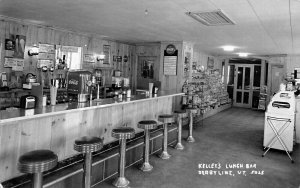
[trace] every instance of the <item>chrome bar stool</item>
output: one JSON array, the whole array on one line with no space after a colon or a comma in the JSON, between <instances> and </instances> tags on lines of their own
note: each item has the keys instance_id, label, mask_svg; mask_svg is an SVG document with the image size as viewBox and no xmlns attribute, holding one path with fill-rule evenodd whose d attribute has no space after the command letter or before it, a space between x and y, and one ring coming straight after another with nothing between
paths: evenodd
<instances>
[{"instance_id":1,"label":"chrome bar stool","mask_svg":"<svg viewBox=\"0 0 300 188\"><path fill-rule=\"evenodd\" d=\"M178 141L175 147L175 149L179 150L183 150L184 148L184 147L181 142L182 132L182 119L187 117L187 112L185 111L181 111L177 110L179 111L174 111L175 115L176 113L178 128Z\"/></svg>"},{"instance_id":2,"label":"chrome bar stool","mask_svg":"<svg viewBox=\"0 0 300 188\"><path fill-rule=\"evenodd\" d=\"M130 139L134 137L135 135L135 131L133 128L127 127L120 127L112 130L112 137L116 138L120 140L120 146L119 169L119 176L113 183L114 186L119 187L126 187L130 182L125 177L125 168L126 144L126 139Z\"/></svg>"},{"instance_id":3,"label":"chrome bar stool","mask_svg":"<svg viewBox=\"0 0 300 188\"><path fill-rule=\"evenodd\" d=\"M145 145L144 152L144 161L140 168L141 170L145 172L146 171L150 171L154 168L153 167L149 162L149 148L150 134L149 130L154 129L158 128L156 127L158 126L156 121L152 120L143 120L138 123L138 128L144 129L145 130L144 133L145 134L144 141Z\"/></svg>"},{"instance_id":4,"label":"chrome bar stool","mask_svg":"<svg viewBox=\"0 0 300 188\"><path fill-rule=\"evenodd\" d=\"M85 156L83 168L83 179L82 183L84 188L90 188L91 186L91 180L92 160L92 152L99 151L103 146L103 142L100 138L96 137L93 137L85 136L75 140L74 145L74 150L75 150L81 153Z\"/></svg>"},{"instance_id":5,"label":"chrome bar stool","mask_svg":"<svg viewBox=\"0 0 300 188\"><path fill-rule=\"evenodd\" d=\"M57 165L58 159L57 155L51 151L49 150L35 150L26 153L22 155L19 159L18 164L18 168L20 172L33 174L33 187L36 188L42 188L43 184L43 172L49 170L53 168Z\"/></svg>"},{"instance_id":6,"label":"chrome bar stool","mask_svg":"<svg viewBox=\"0 0 300 188\"><path fill-rule=\"evenodd\" d=\"M162 122L164 127L163 140L163 146L161 154L158 156L162 159L168 159L172 156L167 152L168 142L168 124L174 123L175 122L174 119L174 115L166 114L162 114L164 115L159 115L158 120Z\"/></svg>"},{"instance_id":7,"label":"chrome bar stool","mask_svg":"<svg viewBox=\"0 0 300 188\"><path fill-rule=\"evenodd\" d=\"M189 117L189 133L187 139L188 142L195 142L195 140L193 136L192 137L193 129L193 115L196 114L197 114L198 110L197 108L186 108L187 113L188 111Z\"/></svg>"}]
</instances>

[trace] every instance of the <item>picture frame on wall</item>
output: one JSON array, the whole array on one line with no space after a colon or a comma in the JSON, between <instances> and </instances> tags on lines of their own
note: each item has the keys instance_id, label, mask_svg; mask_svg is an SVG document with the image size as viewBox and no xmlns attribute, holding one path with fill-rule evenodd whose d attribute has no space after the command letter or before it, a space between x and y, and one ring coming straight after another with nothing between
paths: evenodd
<instances>
[{"instance_id":1,"label":"picture frame on wall","mask_svg":"<svg viewBox=\"0 0 300 188\"><path fill-rule=\"evenodd\" d=\"M110 45L103 45L103 52L105 56L103 63L104 64L110 64Z\"/></svg>"},{"instance_id":2,"label":"picture frame on wall","mask_svg":"<svg viewBox=\"0 0 300 188\"><path fill-rule=\"evenodd\" d=\"M212 57L208 57L207 65L207 69L214 69L214 59Z\"/></svg>"}]
</instances>

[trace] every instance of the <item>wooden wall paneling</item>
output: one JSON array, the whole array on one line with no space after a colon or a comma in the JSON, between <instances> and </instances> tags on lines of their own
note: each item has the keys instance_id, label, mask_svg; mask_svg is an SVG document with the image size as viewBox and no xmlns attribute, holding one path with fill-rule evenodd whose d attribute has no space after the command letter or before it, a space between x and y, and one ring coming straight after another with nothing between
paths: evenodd
<instances>
[{"instance_id":1,"label":"wooden wall paneling","mask_svg":"<svg viewBox=\"0 0 300 188\"><path fill-rule=\"evenodd\" d=\"M38 37L38 42L43 43L47 43L46 40L46 35L47 37L46 33L46 29L43 27L38 27L38 34L37 39Z\"/></svg>"},{"instance_id":2,"label":"wooden wall paneling","mask_svg":"<svg viewBox=\"0 0 300 188\"><path fill-rule=\"evenodd\" d=\"M116 62L114 61L113 60L113 56L117 56L116 43L117 42L111 41L110 40L111 52L111 60L110 64L111 62L110 66L113 67L115 67Z\"/></svg>"},{"instance_id":3,"label":"wooden wall paneling","mask_svg":"<svg viewBox=\"0 0 300 188\"><path fill-rule=\"evenodd\" d=\"M66 121L66 115L64 114L60 115L58 115L52 116L51 129L51 148L50 148L53 152L57 154L59 160L60 160L64 159L66 155L66 151L65 151L68 146L66 146L66 138L69 133ZM74 118L78 120L78 116L77 114L77 118Z\"/></svg>"},{"instance_id":4,"label":"wooden wall paneling","mask_svg":"<svg viewBox=\"0 0 300 188\"><path fill-rule=\"evenodd\" d=\"M108 142L111 142L115 140L115 138L112 138L111 135L112 129L119 127L124 125L123 120L123 110L124 106L122 105L116 105L118 106L113 106L108 109L109 110L109 114L108 116L111 120L111 124L107 127L106 138Z\"/></svg>"},{"instance_id":5,"label":"wooden wall paneling","mask_svg":"<svg viewBox=\"0 0 300 188\"><path fill-rule=\"evenodd\" d=\"M136 50L135 46L130 46L129 56L130 70L129 68L130 72L130 79L131 89L134 90L135 90L136 86L136 73L137 71L135 67L136 63L137 59L136 61L135 48Z\"/></svg>"},{"instance_id":6,"label":"wooden wall paneling","mask_svg":"<svg viewBox=\"0 0 300 188\"><path fill-rule=\"evenodd\" d=\"M1 53L2 54L1 57L0 62L4 62L5 50L5 41L6 35L5 37L6 32L5 28L6 24L2 19L0 22L0 40L2 41L0 41L2 44ZM4 63L0 63L0 70L3 70L4 69L3 66Z\"/></svg>"},{"instance_id":7,"label":"wooden wall paneling","mask_svg":"<svg viewBox=\"0 0 300 188\"><path fill-rule=\"evenodd\" d=\"M0 140L1 138L1 143L0 152L1 150L0 159L0 177L1 181L4 181L10 178L12 174L20 174L17 169L16 165L18 160L19 155L21 134L21 129L18 122L11 122L13 123L8 123L1 125L0 130L1 128L1 135Z\"/></svg>"},{"instance_id":8,"label":"wooden wall paneling","mask_svg":"<svg viewBox=\"0 0 300 188\"><path fill-rule=\"evenodd\" d=\"M62 45L61 41L62 35L62 31L55 31L54 42L54 44L61 45Z\"/></svg>"},{"instance_id":9,"label":"wooden wall paneling","mask_svg":"<svg viewBox=\"0 0 300 188\"><path fill-rule=\"evenodd\" d=\"M142 118L138 116L138 111L142 110L137 108L137 103L130 103L125 105L124 104L123 113L123 122L125 125L126 123L128 127L132 127L136 129L137 129L137 124L140 120Z\"/></svg>"},{"instance_id":10,"label":"wooden wall paneling","mask_svg":"<svg viewBox=\"0 0 300 188\"><path fill-rule=\"evenodd\" d=\"M150 102L151 101L141 101L139 105L139 107L138 111L140 111L141 112L139 116L137 118L141 120L144 120L149 118L149 113L151 113L150 109L148 109Z\"/></svg>"},{"instance_id":11,"label":"wooden wall paneling","mask_svg":"<svg viewBox=\"0 0 300 188\"><path fill-rule=\"evenodd\" d=\"M120 49L120 44L118 43L116 43L116 56L119 56L120 55L119 51L120 53L119 47ZM116 61L114 65L114 70L117 70L118 68L118 64L120 64Z\"/></svg>"},{"instance_id":12,"label":"wooden wall paneling","mask_svg":"<svg viewBox=\"0 0 300 188\"><path fill-rule=\"evenodd\" d=\"M38 149L50 149L51 134L51 126L52 120L51 116L46 118L42 118L25 120L20 122L21 130L20 154L33 150Z\"/></svg>"},{"instance_id":13,"label":"wooden wall paneling","mask_svg":"<svg viewBox=\"0 0 300 188\"><path fill-rule=\"evenodd\" d=\"M99 115L98 113L99 119L99 125L98 125L100 130L99 131L99 136L104 139L103 141L104 143L108 143L112 141L114 139L111 136L111 132L113 128L112 115L113 112L111 108L109 107L105 108L103 108L99 109Z\"/></svg>"},{"instance_id":14,"label":"wooden wall paneling","mask_svg":"<svg viewBox=\"0 0 300 188\"><path fill-rule=\"evenodd\" d=\"M155 100L151 101L146 102L149 104L145 104L146 114L145 118L148 119L153 120L157 119L155 108L157 104L157 101Z\"/></svg>"},{"instance_id":15,"label":"wooden wall paneling","mask_svg":"<svg viewBox=\"0 0 300 188\"><path fill-rule=\"evenodd\" d=\"M124 56L128 54L128 45L124 44L123 47L122 63L123 75L124 77L128 77L128 61L126 62L124 62Z\"/></svg>"},{"instance_id":16,"label":"wooden wall paneling","mask_svg":"<svg viewBox=\"0 0 300 188\"><path fill-rule=\"evenodd\" d=\"M110 123L110 120L108 114L108 108L101 108L96 110L95 114L98 114L94 116L94 121L93 123L95 127L95 134L96 136L101 138L104 139L104 134L105 134ZM105 143L105 140L104 141Z\"/></svg>"},{"instance_id":17,"label":"wooden wall paneling","mask_svg":"<svg viewBox=\"0 0 300 188\"><path fill-rule=\"evenodd\" d=\"M96 123L98 123L97 120L97 114L94 112L97 112L93 109L94 110L86 110L82 112L81 127L83 128L81 129L84 134L83 136L99 136L96 130L97 128Z\"/></svg>"},{"instance_id":18,"label":"wooden wall paneling","mask_svg":"<svg viewBox=\"0 0 300 188\"><path fill-rule=\"evenodd\" d=\"M65 149L66 157L69 157L79 153L75 151L74 150L73 146L75 140L81 137L81 132L82 132L80 128L81 116L79 116L78 112L73 112L71 113L66 113L64 119L65 117L64 125L61 126L62 132L66 133L65 138L64 138L61 140L65 139ZM53 131L52 134L56 134ZM55 136L57 135L53 135Z\"/></svg>"}]
</instances>

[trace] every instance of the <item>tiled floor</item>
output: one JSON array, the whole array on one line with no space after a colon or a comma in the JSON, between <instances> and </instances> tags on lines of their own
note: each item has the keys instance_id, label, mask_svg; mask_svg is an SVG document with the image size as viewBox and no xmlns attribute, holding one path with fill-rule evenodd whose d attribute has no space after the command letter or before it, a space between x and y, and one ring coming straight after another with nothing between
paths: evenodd
<instances>
[{"instance_id":1,"label":"tiled floor","mask_svg":"<svg viewBox=\"0 0 300 188\"><path fill-rule=\"evenodd\" d=\"M257 188L261 187L268 188L298 188L300 184L300 149L299 144L295 146L292 155L296 163L292 164L287 156L284 152L276 150L270 150L264 158L261 157L263 150L263 146L264 112L251 110L252 109L231 108L205 120L203 125L197 125L194 131L194 136L197 143L188 143L183 141L186 150L178 151L169 146L169 151L172 156L169 160L161 160L155 156L151 156L150 160L154 167L153 171L149 173L140 172L135 165L126 170L126 176L131 182L129 186L132 188L198 188ZM96 188L113 187L111 184L114 178L112 178L96 186ZM204 171L210 170L217 175L200 175L198 171ZM235 168L225 168L231 164L240 164ZM231 171L232 175L226 175L223 173ZM184 130L183 137L187 136L187 130ZM256 172L261 174L252 174Z\"/></svg>"}]
</instances>

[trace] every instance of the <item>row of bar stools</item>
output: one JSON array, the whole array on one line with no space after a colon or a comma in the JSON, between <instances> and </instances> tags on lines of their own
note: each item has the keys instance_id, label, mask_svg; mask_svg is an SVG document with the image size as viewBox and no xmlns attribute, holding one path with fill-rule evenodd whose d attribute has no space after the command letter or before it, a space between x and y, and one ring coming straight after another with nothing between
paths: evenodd
<instances>
[{"instance_id":1,"label":"row of bar stools","mask_svg":"<svg viewBox=\"0 0 300 188\"><path fill-rule=\"evenodd\" d=\"M135 135L135 131L133 128L127 127L120 127L112 130L112 137L116 138L120 140L120 150L119 155L120 153L119 162L119 176L113 183L114 186L119 187L125 187L130 183L125 177L125 168L126 144L126 139L130 139L134 137Z\"/></svg>"},{"instance_id":2,"label":"row of bar stools","mask_svg":"<svg viewBox=\"0 0 300 188\"><path fill-rule=\"evenodd\" d=\"M197 113L198 111L198 109L194 108L186 108L186 110L189 115L189 133L187 139L188 142L195 142L195 140L193 136L193 115Z\"/></svg>"},{"instance_id":3,"label":"row of bar stools","mask_svg":"<svg viewBox=\"0 0 300 188\"><path fill-rule=\"evenodd\" d=\"M159 115L158 120L162 122L163 124L164 131L163 136L163 149L160 155L158 156L162 159L168 159L172 156L168 153L167 149L168 145L168 125L169 125L175 122L174 117L174 115L166 114L162 114L164 115Z\"/></svg>"},{"instance_id":4,"label":"row of bar stools","mask_svg":"<svg viewBox=\"0 0 300 188\"><path fill-rule=\"evenodd\" d=\"M43 180L42 173L53 168L57 165L58 157L51 150L36 150L24 154L19 159L18 167L21 172L34 174L33 188L42 188ZM83 173L83 188L90 188L91 186L92 153L100 150L103 146L103 141L97 137L89 137L85 136L75 140L74 147L75 150L84 154L85 155ZM120 140L119 177L112 183L117 187L125 187L129 185L129 181L125 177L126 139L132 139L135 135L135 129L128 127L120 127L112 130L112 137L116 138ZM143 171L150 171L154 168L149 162L149 145L150 135L149 130L158 128L157 122L152 120L147 120L138 122L138 127L145 130L145 135L144 162L140 169ZM158 156L163 159L169 159L171 155L167 152L168 142L168 125L175 122L174 115L169 114L159 115L158 120L162 122L164 130L163 135L163 146L162 153ZM185 147L181 144L182 122L182 118L186 118L187 113L183 111L174 111L177 116L178 128L178 142L174 148L182 150ZM188 108L187 111L190 117L188 142L193 142L195 141L192 135L193 121L193 114L197 113L197 109Z\"/></svg>"},{"instance_id":5,"label":"row of bar stools","mask_svg":"<svg viewBox=\"0 0 300 188\"><path fill-rule=\"evenodd\" d=\"M156 121L152 120L143 120L145 121L140 121L138 124L138 128L144 129L145 130L144 133L145 134L144 139L145 146L144 149L144 161L140 168L143 171L150 171L154 168L153 167L149 162L149 149L150 133L149 131L153 129L156 129L157 127L158 126Z\"/></svg>"},{"instance_id":6,"label":"row of bar stools","mask_svg":"<svg viewBox=\"0 0 300 188\"><path fill-rule=\"evenodd\" d=\"M100 150L103 146L103 142L100 138L96 137L91 137L85 136L75 140L74 146L74 150L75 150L82 153L85 156L83 170L83 178L82 185L83 183L83 188L90 188L91 186L91 180L92 160L92 152L95 152Z\"/></svg>"},{"instance_id":7,"label":"row of bar stools","mask_svg":"<svg viewBox=\"0 0 300 188\"><path fill-rule=\"evenodd\" d=\"M53 151L47 150L33 150L35 151L28 152L22 155L19 159L18 164L18 168L20 172L33 174L33 182L32 184L34 188L42 188L43 182L43 172L49 170L53 168L57 165L58 159L57 155L52 152Z\"/></svg>"},{"instance_id":8,"label":"row of bar stools","mask_svg":"<svg viewBox=\"0 0 300 188\"><path fill-rule=\"evenodd\" d=\"M175 149L179 150L183 150L184 148L184 147L181 142L182 132L182 119L187 117L187 115L186 111L174 111L174 113L175 113L177 117L178 131L178 139L177 143L175 147Z\"/></svg>"}]
</instances>

